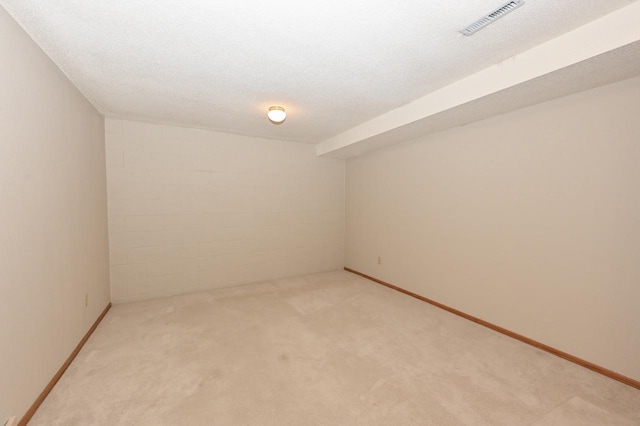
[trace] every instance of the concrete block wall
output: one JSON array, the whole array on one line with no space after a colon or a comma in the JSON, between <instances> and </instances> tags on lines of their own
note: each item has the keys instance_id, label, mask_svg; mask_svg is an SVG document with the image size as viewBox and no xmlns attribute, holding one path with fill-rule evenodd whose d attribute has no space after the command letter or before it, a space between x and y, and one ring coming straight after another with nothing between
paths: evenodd
<instances>
[{"instance_id":1,"label":"concrete block wall","mask_svg":"<svg viewBox=\"0 0 640 426\"><path fill-rule=\"evenodd\" d=\"M111 280L113 302L129 301L341 268L344 262L344 181L345 165L343 160L316 157L313 145L240 136L201 130L120 120L106 119L106 143Z\"/></svg>"}]
</instances>

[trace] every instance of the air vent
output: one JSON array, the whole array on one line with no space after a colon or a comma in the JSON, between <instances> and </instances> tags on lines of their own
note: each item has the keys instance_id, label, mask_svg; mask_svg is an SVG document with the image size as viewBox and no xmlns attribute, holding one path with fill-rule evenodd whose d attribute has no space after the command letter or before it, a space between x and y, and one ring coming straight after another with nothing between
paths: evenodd
<instances>
[{"instance_id":1,"label":"air vent","mask_svg":"<svg viewBox=\"0 0 640 426\"><path fill-rule=\"evenodd\" d=\"M495 10L486 15L482 18L465 28L460 31L463 35L469 36L480 30L485 27L523 5L524 5L524 0L515 0L507 3Z\"/></svg>"}]
</instances>

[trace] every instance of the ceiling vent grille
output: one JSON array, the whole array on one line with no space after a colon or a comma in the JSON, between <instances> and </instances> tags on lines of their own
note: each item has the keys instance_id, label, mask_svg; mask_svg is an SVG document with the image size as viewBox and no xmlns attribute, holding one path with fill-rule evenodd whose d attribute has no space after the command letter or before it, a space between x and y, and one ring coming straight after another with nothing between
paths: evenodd
<instances>
[{"instance_id":1,"label":"ceiling vent grille","mask_svg":"<svg viewBox=\"0 0 640 426\"><path fill-rule=\"evenodd\" d=\"M514 0L507 3L486 15L482 18L468 26L460 31L463 35L469 36L508 14L523 5L524 5L524 0Z\"/></svg>"}]
</instances>

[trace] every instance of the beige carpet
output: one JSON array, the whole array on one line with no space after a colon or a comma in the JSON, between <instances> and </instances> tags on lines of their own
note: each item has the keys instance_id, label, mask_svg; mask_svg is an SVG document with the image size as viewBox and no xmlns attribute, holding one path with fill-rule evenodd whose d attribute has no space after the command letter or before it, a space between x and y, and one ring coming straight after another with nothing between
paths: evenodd
<instances>
[{"instance_id":1,"label":"beige carpet","mask_svg":"<svg viewBox=\"0 0 640 426\"><path fill-rule=\"evenodd\" d=\"M341 271L114 306L32 420L32 425L476 425L640 425L640 391L624 385L347 272Z\"/></svg>"}]
</instances>

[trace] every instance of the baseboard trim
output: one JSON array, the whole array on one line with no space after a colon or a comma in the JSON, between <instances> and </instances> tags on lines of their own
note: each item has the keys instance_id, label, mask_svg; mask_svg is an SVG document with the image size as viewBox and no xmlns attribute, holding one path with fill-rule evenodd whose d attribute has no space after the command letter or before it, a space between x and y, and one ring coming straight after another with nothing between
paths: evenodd
<instances>
[{"instance_id":1,"label":"baseboard trim","mask_svg":"<svg viewBox=\"0 0 640 426\"><path fill-rule=\"evenodd\" d=\"M377 283L410 296L452 313L483 326L515 339L557 356L600 374L640 390L640 381L631 378L600 366L567 353L529 338L496 325L453 308L381 280L344 266L344 270L358 275Z\"/></svg>"},{"instance_id":2,"label":"baseboard trim","mask_svg":"<svg viewBox=\"0 0 640 426\"><path fill-rule=\"evenodd\" d=\"M67 359L53 377L31 406L27 411L19 422L17 426L26 426L50 392L75 358L111 307L111 303L109 303L96 320Z\"/></svg>"}]
</instances>

